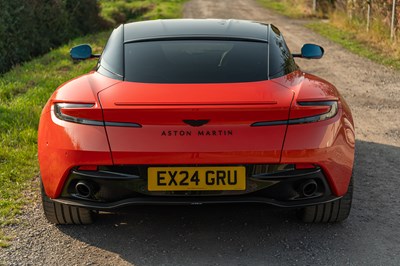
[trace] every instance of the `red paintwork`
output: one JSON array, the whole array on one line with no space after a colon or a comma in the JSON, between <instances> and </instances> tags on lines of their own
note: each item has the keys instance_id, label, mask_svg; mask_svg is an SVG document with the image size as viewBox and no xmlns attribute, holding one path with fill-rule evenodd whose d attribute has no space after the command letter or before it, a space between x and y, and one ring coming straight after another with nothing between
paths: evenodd
<instances>
[{"instance_id":1,"label":"red paintwork","mask_svg":"<svg viewBox=\"0 0 400 266\"><path fill-rule=\"evenodd\" d=\"M68 82L60 86L54 93L42 111L38 134L38 154L42 179L46 193L49 197L56 198L60 194L66 178L71 168L78 165L111 165L112 161L109 147L104 127L95 127L62 121L56 118L53 111L53 104L59 102L76 103L98 103L97 96L97 92L120 81L109 79L94 72ZM96 104L95 109L100 109L99 104Z\"/></svg>"},{"instance_id":2,"label":"red paintwork","mask_svg":"<svg viewBox=\"0 0 400 266\"><path fill-rule=\"evenodd\" d=\"M281 163L314 163L322 167L326 174L333 193L339 196L344 195L347 191L352 173L354 158L355 135L353 121L350 110L344 100L333 85L315 76L299 72L295 72L287 76L277 79L276 82L285 86L293 90L295 95L291 110L290 119L304 117L302 110L310 107L298 106L296 102L311 101L316 101L339 100L339 112L334 118L315 123L295 125L289 125L286 135L285 141L282 152Z\"/></svg>"},{"instance_id":3,"label":"red paintwork","mask_svg":"<svg viewBox=\"0 0 400 266\"><path fill-rule=\"evenodd\" d=\"M227 84L141 84L128 82L119 84L103 91L99 95L100 101L104 111L104 120L109 121L116 121L133 122L141 124L143 128L106 127L115 164L198 164L243 163L244 157L247 162L268 161L278 163L286 129L286 125L254 128L248 126L256 121L287 120L289 115L289 109L293 96L293 92L280 85L267 81L262 82ZM191 127L184 123L185 119L197 120L202 119L211 120L208 124L198 128ZM216 131L217 136L199 136L199 131L204 133ZM233 135L226 135L230 129ZM173 136L168 136L170 130ZM186 136L179 136L181 132ZM219 135L221 129L223 136ZM179 135L174 136L176 131ZM167 136L162 134L163 130ZM189 130L191 135L187 136Z\"/></svg>"},{"instance_id":4,"label":"red paintwork","mask_svg":"<svg viewBox=\"0 0 400 266\"><path fill-rule=\"evenodd\" d=\"M53 95L43 110L39 128L38 152L41 172L46 194L52 198L57 198L60 194L67 176L72 167L81 166L123 164L227 164L258 163L299 163L320 165L325 171L333 192L339 196L345 193L350 180L354 156L354 128L350 110L335 88L319 78L297 71L289 75L273 80L258 82L219 84L147 84L117 81L93 72L62 85ZM51 109L55 102L76 103L94 103L92 110L63 110L63 113L95 120L103 119L109 122L128 122L141 124L143 128L89 126L62 121L55 117ZM298 125L284 125L260 127L249 127L253 122L284 120L308 116L326 112L328 107L300 106L296 102L307 101L326 101L339 99L339 112L334 118L320 122ZM199 127L191 127L181 121L186 119L193 120L210 120L209 124ZM199 130L206 134L199 136Z\"/></svg>"}]
</instances>

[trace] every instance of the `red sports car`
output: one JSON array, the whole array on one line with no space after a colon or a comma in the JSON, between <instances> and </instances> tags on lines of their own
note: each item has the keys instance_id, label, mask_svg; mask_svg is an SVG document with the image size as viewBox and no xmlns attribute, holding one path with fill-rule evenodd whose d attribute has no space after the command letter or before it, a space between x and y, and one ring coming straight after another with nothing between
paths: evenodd
<instances>
[{"instance_id":1,"label":"red sports car","mask_svg":"<svg viewBox=\"0 0 400 266\"><path fill-rule=\"evenodd\" d=\"M44 213L50 222L58 224L91 224L94 211L110 211L127 205L144 204L195 204L252 202L299 208L304 222L335 222L345 220L350 212L352 197L352 176L355 140L353 121L350 109L335 87L323 79L301 71L293 58L319 59L325 51L319 45L305 44L299 54L291 54L280 32L274 25L241 20L193 19L178 19L137 22L121 25L113 31L101 56L93 55L89 45L81 45L71 49L72 59L79 60L100 57L94 71L61 85L51 97L42 112L39 129L38 150L41 174Z\"/></svg>"}]
</instances>

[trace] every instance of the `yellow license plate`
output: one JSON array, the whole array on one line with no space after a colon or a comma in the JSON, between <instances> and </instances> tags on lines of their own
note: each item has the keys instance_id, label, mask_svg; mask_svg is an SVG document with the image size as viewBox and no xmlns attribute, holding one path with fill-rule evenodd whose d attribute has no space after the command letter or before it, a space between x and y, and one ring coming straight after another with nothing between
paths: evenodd
<instances>
[{"instance_id":1,"label":"yellow license plate","mask_svg":"<svg viewBox=\"0 0 400 266\"><path fill-rule=\"evenodd\" d=\"M246 180L245 167L241 166L231 166L227 167L148 167L148 191L185 191L218 190L245 190L246 184Z\"/></svg>"}]
</instances>

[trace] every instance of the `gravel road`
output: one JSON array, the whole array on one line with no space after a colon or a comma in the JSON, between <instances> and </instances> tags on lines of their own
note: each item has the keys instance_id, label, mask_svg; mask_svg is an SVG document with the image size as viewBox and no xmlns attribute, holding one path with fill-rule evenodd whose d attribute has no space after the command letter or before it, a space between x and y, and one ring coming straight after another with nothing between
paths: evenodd
<instances>
[{"instance_id":1,"label":"gravel road","mask_svg":"<svg viewBox=\"0 0 400 266\"><path fill-rule=\"evenodd\" d=\"M22 223L4 230L15 237L11 247L0 250L0 265L198 265L400 265L400 199L398 190L400 184L400 73L354 55L303 27L304 22L281 17L260 7L254 0L195 0L187 3L184 12L186 18L236 18L271 22L280 28L293 52L298 52L302 44L308 42L320 44L325 48L326 54L323 59L310 61L298 60L299 65L306 71L323 77L338 87L351 106L356 123L357 146L355 170L355 193L352 212L348 220L340 224L322 225L302 224L295 219L294 212L260 205L164 206L138 207L127 209L128 213L115 215L103 214L94 226L54 226L47 223L42 214L37 188L32 194L33 203L28 206L21 217Z\"/></svg>"}]
</instances>

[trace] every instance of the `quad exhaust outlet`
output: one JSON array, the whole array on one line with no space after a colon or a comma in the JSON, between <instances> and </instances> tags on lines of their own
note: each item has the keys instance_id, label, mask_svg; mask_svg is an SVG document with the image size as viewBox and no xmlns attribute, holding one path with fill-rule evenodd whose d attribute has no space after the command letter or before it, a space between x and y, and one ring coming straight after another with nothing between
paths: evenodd
<instances>
[{"instance_id":1,"label":"quad exhaust outlet","mask_svg":"<svg viewBox=\"0 0 400 266\"><path fill-rule=\"evenodd\" d=\"M304 197L308 197L312 196L316 193L318 189L318 185L316 181L312 179L306 181L300 185L300 191Z\"/></svg>"},{"instance_id":2,"label":"quad exhaust outlet","mask_svg":"<svg viewBox=\"0 0 400 266\"><path fill-rule=\"evenodd\" d=\"M77 195L83 198L90 198L94 195L95 191L94 185L90 182L86 181L79 181L75 186L75 191Z\"/></svg>"}]
</instances>

